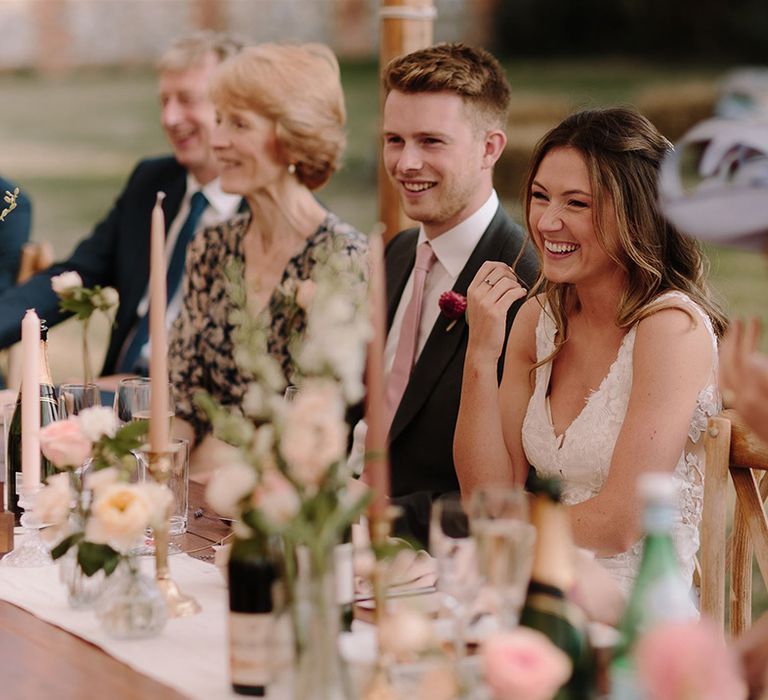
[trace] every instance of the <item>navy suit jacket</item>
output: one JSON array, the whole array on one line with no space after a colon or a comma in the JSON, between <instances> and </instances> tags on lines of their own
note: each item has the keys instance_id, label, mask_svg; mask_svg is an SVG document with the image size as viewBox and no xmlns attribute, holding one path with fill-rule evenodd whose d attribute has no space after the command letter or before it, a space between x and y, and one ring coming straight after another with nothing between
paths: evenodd
<instances>
[{"instance_id":1,"label":"navy suit jacket","mask_svg":"<svg viewBox=\"0 0 768 700\"><path fill-rule=\"evenodd\" d=\"M32 215L30 202L23 191L19 192L15 207L0 225L0 293L15 285L23 246L29 239ZM0 176L0 212L8 206L3 199L6 191L13 192L16 185Z\"/></svg>"},{"instance_id":2,"label":"navy suit jacket","mask_svg":"<svg viewBox=\"0 0 768 700\"><path fill-rule=\"evenodd\" d=\"M463 317L448 331L449 319L440 314L415 365L392 423L389 436L392 502L405 508L405 520L398 523L396 530L425 542L431 501L441 494L459 490L453 458L453 441L460 400L464 361L468 340L468 327ZM489 260L503 261L511 265L525 245L525 235L521 227L514 223L500 205L452 289L463 295L483 262ZM414 263L419 229L410 229L401 233L391 241L386 250L386 273L388 304L388 324L391 325L404 288ZM530 288L538 275L539 263L532 246L528 245L515 269L516 274ZM510 309L507 320L507 336L515 315L524 301L519 299ZM503 351L499 361L499 381L503 368Z\"/></svg>"},{"instance_id":3,"label":"navy suit jacket","mask_svg":"<svg viewBox=\"0 0 768 700\"><path fill-rule=\"evenodd\" d=\"M35 276L27 282L0 295L0 347L11 345L20 339L20 323L26 309L34 307L40 317L46 319L50 328L70 315L60 312L58 298L51 288L51 278L65 271L77 271L81 276L85 286L114 286L120 294L120 303L101 374L113 374L119 352L137 318L136 310L148 284L151 212L158 190L167 193L162 207L167 221L171 221L177 214L185 192L187 172L172 156L142 160L132 172L124 188L106 217L96 225L90 236L79 243L70 257ZM16 215L15 210L8 219Z\"/></svg>"}]
</instances>

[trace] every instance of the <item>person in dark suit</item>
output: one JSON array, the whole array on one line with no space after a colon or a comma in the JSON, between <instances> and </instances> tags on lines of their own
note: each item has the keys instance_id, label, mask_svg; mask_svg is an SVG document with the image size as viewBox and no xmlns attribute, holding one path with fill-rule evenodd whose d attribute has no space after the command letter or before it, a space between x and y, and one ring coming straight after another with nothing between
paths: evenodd
<instances>
[{"instance_id":1,"label":"person in dark suit","mask_svg":"<svg viewBox=\"0 0 768 700\"><path fill-rule=\"evenodd\" d=\"M16 284L20 261L22 247L29 240L32 216L32 209L30 201L22 190L16 197L16 206L8 214L0 225L0 294ZM15 184L5 179L0 176L0 211L8 207L2 199L6 192L13 193L16 188Z\"/></svg>"},{"instance_id":2,"label":"person in dark suit","mask_svg":"<svg viewBox=\"0 0 768 700\"><path fill-rule=\"evenodd\" d=\"M466 318L453 322L440 311L439 297L449 289L463 296L480 266L488 259L509 263L524 284L533 284L539 267L533 250L525 247L525 233L502 208L493 186L493 169L506 144L505 129L511 90L498 60L486 51L461 44L440 44L397 58L385 68L383 79L386 96L383 121L385 169L399 195L405 213L421 225L398 234L386 248L386 271L389 331L385 351L388 412L391 416L389 443L393 502L405 507L405 516L396 529L425 541L431 501L441 494L459 489L452 453L468 336ZM507 317L507 332L520 303L513 304Z\"/></svg>"},{"instance_id":3,"label":"person in dark suit","mask_svg":"<svg viewBox=\"0 0 768 700\"><path fill-rule=\"evenodd\" d=\"M120 294L120 303L101 375L141 372L145 369L146 339L147 290L149 271L149 241L151 212L158 190L167 193L163 205L167 227L169 325L180 309L180 279L187 243L197 229L229 219L241 205L240 197L223 193L218 183L218 167L210 146L210 135L215 123L215 112L208 96L208 82L218 63L240 50L240 44L228 36L211 32L199 32L176 41L158 62L161 122L174 155L140 160L107 216L97 224L89 237L80 242L68 259L55 264L23 284L0 295L0 347L7 347L20 339L20 320L26 309L33 307L52 327L70 315L59 311L59 300L51 287L51 278L66 271L77 271L86 287L98 285L115 287ZM106 381L101 386L109 388L117 382Z\"/></svg>"}]
</instances>

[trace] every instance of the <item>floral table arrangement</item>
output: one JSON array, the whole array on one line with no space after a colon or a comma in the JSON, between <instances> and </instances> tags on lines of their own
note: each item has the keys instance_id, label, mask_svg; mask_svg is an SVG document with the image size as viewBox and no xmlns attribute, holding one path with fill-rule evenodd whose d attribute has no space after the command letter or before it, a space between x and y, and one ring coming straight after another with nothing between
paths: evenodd
<instances>
[{"instance_id":1,"label":"floral table arrangement","mask_svg":"<svg viewBox=\"0 0 768 700\"><path fill-rule=\"evenodd\" d=\"M277 290L294 314L306 317L292 343L295 366L291 381L299 390L292 401L285 397L286 382L281 368L267 352L268 318L265 314L255 318L247 315L241 270L229 269L230 294L237 307L231 320L235 326L236 361L252 378L244 399L244 414L218 406L205 394L197 399L210 416L216 436L239 448L240 461L219 469L207 487L207 502L221 514L236 518L233 557L241 542L259 543L266 556L271 542L278 542L284 580L292 603L297 660L296 699L348 697L337 647L338 619L334 583L334 547L367 504L367 495L354 495L348 487L353 473L346 460L348 428L345 422L345 409L362 399L366 341L369 334L366 271L346 256L330 254L323 264L316 265L313 279L281 285Z\"/></svg>"},{"instance_id":2,"label":"floral table arrangement","mask_svg":"<svg viewBox=\"0 0 768 700\"><path fill-rule=\"evenodd\" d=\"M62 573L71 606L81 607L96 603L99 615L108 632L118 636L141 636L159 631L165 616L162 597L148 603L155 615L137 628L131 628L125 616L131 611L123 607L121 620L112 619L116 614L103 590L106 578L122 568L124 583L120 595L127 589L147 588L147 583L140 581L136 559L130 552L140 542L148 527L156 527L165 515L172 497L168 489L152 482L128 483L137 465L131 451L140 448L147 429L147 421L131 422L119 428L113 411L105 407L86 408L76 416L50 423L40 433L41 450L60 472L50 478L38 495L36 505L42 520L50 525L42 533L52 547L52 557L65 563ZM111 600L119 596L113 589Z\"/></svg>"}]
</instances>

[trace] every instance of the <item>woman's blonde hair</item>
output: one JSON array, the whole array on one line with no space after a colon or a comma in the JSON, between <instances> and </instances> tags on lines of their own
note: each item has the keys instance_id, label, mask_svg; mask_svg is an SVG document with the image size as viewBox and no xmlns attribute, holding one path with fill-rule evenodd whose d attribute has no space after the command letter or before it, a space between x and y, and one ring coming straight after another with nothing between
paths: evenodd
<instances>
[{"instance_id":1,"label":"woman's blonde hair","mask_svg":"<svg viewBox=\"0 0 768 700\"><path fill-rule=\"evenodd\" d=\"M316 189L324 185L338 167L346 142L345 126L346 115L338 62L330 48L320 44L282 45L263 44L243 49L240 53L224 62L217 71L212 81L212 98L215 103L254 111L275 122L277 142L288 163L295 166L297 179L310 189Z\"/></svg>"},{"instance_id":2,"label":"woman's blonde hair","mask_svg":"<svg viewBox=\"0 0 768 700\"><path fill-rule=\"evenodd\" d=\"M599 243L613 261L626 272L628 283L618 304L616 322L618 327L629 328L661 307L656 301L662 293L674 290L681 291L700 306L710 318L719 337L725 331L727 320L707 285L708 265L697 241L681 234L663 216L658 206L657 182L660 163L672 146L647 119L633 108L619 107L576 112L546 134L535 147L524 182L523 195L528 233L531 237L529 219L532 183L545 156L554 149L568 147L577 150L584 159L589 174L593 203L595 233ZM567 316L578 304L572 285L549 282L541 273L531 292L542 292L548 303L558 331L556 347L551 360L567 338ZM617 240L607 236L605 218L609 202L613 205Z\"/></svg>"}]
</instances>

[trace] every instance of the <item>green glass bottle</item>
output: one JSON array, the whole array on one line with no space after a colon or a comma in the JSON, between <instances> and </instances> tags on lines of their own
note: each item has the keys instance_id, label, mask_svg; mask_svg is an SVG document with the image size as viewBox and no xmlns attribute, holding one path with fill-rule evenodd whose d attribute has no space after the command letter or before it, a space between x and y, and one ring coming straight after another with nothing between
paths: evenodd
<instances>
[{"instance_id":1,"label":"green glass bottle","mask_svg":"<svg viewBox=\"0 0 768 700\"><path fill-rule=\"evenodd\" d=\"M561 484L557 479L541 478L534 475L528 479L527 487L534 495L530 510L531 523L537 528L531 579L525 603L520 616L520 624L536 630L544 634L571 659L573 671L569 680L558 692L553 700L589 700L595 696L595 662L587 631L587 618L583 611L564 594L574 585L573 545L568 514L561 502Z\"/></svg>"},{"instance_id":2,"label":"green glass bottle","mask_svg":"<svg viewBox=\"0 0 768 700\"><path fill-rule=\"evenodd\" d=\"M637 684L632 654L636 643L641 634L659 622L691 618L697 615L690 593L690 587L681 576L676 553L671 536L673 525L679 517L679 490L671 474L665 473L651 473L642 475L638 480L638 489L644 504L644 521L645 537L643 553L638 574L619 628L619 639L610 666L611 699L616 700L641 700L645 696Z\"/></svg>"},{"instance_id":3,"label":"green glass bottle","mask_svg":"<svg viewBox=\"0 0 768 700\"><path fill-rule=\"evenodd\" d=\"M21 438L22 434L21 403L21 391L20 389L7 436L7 471L6 475L7 491L7 509L14 514L15 525L19 525L20 517L23 512L18 503L17 480L21 476L22 456ZM41 428L58 419L58 410L55 390L52 381L47 351L47 328L45 321L41 320L41 342L39 376L40 394ZM55 466L41 454L41 476L43 481L56 472Z\"/></svg>"}]
</instances>

